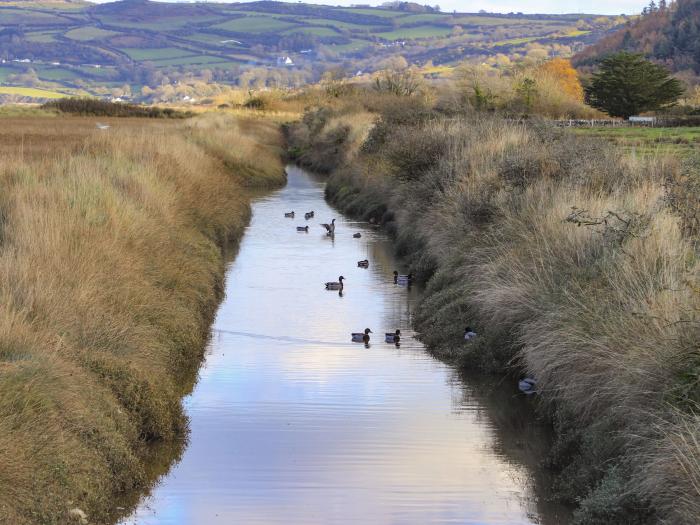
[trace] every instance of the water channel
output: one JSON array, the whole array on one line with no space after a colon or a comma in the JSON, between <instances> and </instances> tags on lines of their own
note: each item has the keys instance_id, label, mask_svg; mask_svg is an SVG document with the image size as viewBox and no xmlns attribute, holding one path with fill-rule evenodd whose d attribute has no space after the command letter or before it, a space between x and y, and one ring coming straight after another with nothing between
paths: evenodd
<instances>
[{"instance_id":1,"label":"water channel","mask_svg":"<svg viewBox=\"0 0 700 525\"><path fill-rule=\"evenodd\" d=\"M485 381L468 377L431 357L413 336L409 322L420 291L393 284L392 271L401 269L384 234L371 226L344 218L323 200L323 183L297 168L288 167L288 186L254 200L253 216L238 253L228 269L226 295L213 325L211 342L195 389L184 401L191 428L188 445L180 457L123 525L218 524L443 524L565 524L565 513L542 497L543 476L538 466L548 445L546 431L534 421L529 401L518 395L511 380ZM350 343L350 334L370 327L374 333L369 346ZM324 283L341 275L346 278L344 292L324 290ZM404 336L399 347L384 342L383 334L400 328ZM338 218L335 239L328 238L320 224ZM369 259L369 269L357 268L357 260ZM309 224L309 233L295 231L297 226ZM314 210L315 218L305 221L303 213ZM290 210L297 212L294 220L283 216Z\"/></svg>"}]
</instances>

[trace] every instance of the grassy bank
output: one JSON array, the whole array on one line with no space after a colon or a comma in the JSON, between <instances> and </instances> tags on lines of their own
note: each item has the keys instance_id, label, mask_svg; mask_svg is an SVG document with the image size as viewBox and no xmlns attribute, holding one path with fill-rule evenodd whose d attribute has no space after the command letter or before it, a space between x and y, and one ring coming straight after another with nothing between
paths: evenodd
<instances>
[{"instance_id":1,"label":"grassy bank","mask_svg":"<svg viewBox=\"0 0 700 525\"><path fill-rule=\"evenodd\" d=\"M697 159L631 158L606 141L579 136L541 124L514 124L487 117L439 114L420 98L370 98L309 110L302 122L288 130L293 154L305 165L330 174L327 197L347 213L380 223L395 236L397 250L407 259L414 273L427 281L427 290L414 322L428 346L441 357L464 366L500 373L533 375L538 381L542 411L558 430L558 440L548 461L558 474L557 496L577 506L576 523L696 523L700 518L700 392L697 313L700 303L696 249L698 240ZM461 334L468 323L481 335L474 343L465 344Z\"/></svg>"},{"instance_id":2,"label":"grassy bank","mask_svg":"<svg viewBox=\"0 0 700 525\"><path fill-rule=\"evenodd\" d=\"M249 217L248 199L243 187L257 183L251 166L260 165L260 179L267 185L285 180L279 157L281 141L275 126L203 116L192 122L122 119L110 121L110 130L97 130L94 120L78 118L18 118L3 122L4 145L0 165L0 439L0 523L69 523L71 509L83 509L91 522L101 522L113 513L120 494L142 487L146 481L144 458L146 444L155 440L172 440L187 431L179 399L201 359L211 319L223 289L223 243L239 238ZM239 143L247 144L237 157L224 164L217 152L236 148ZM219 143L205 129L214 125L227 130Z\"/></svg>"}]
</instances>

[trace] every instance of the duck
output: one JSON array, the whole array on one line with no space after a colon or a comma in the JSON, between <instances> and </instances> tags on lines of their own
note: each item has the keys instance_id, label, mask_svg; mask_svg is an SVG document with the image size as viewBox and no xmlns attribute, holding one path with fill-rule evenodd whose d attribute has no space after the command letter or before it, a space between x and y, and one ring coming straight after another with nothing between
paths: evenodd
<instances>
[{"instance_id":1,"label":"duck","mask_svg":"<svg viewBox=\"0 0 700 525\"><path fill-rule=\"evenodd\" d=\"M464 339L467 341L471 340L477 337L477 333L473 331L471 327L467 326L465 329L464 334Z\"/></svg>"},{"instance_id":2,"label":"duck","mask_svg":"<svg viewBox=\"0 0 700 525\"><path fill-rule=\"evenodd\" d=\"M299 232L307 232L307 234L309 230L309 226L297 226L296 230Z\"/></svg>"},{"instance_id":3,"label":"duck","mask_svg":"<svg viewBox=\"0 0 700 525\"><path fill-rule=\"evenodd\" d=\"M369 266L369 262L366 258L365 260L359 261L357 262L357 266L361 268L368 268Z\"/></svg>"},{"instance_id":4,"label":"duck","mask_svg":"<svg viewBox=\"0 0 700 525\"><path fill-rule=\"evenodd\" d=\"M344 287L343 281L346 279L342 276L340 276L337 282L329 282L325 283L325 286L326 290L342 290Z\"/></svg>"},{"instance_id":5,"label":"duck","mask_svg":"<svg viewBox=\"0 0 700 525\"><path fill-rule=\"evenodd\" d=\"M374 332L372 332L369 328L366 328L364 332L365 333L352 333L351 335L353 343L354 342L361 342L367 344L369 343L370 338L369 334Z\"/></svg>"},{"instance_id":6,"label":"duck","mask_svg":"<svg viewBox=\"0 0 700 525\"><path fill-rule=\"evenodd\" d=\"M392 343L397 344L400 342L401 334L400 330L398 329L393 333L386 333L385 336L385 342L388 343Z\"/></svg>"},{"instance_id":7,"label":"duck","mask_svg":"<svg viewBox=\"0 0 700 525\"><path fill-rule=\"evenodd\" d=\"M333 236L335 231L335 223L336 219L334 218L331 222L330 224L324 223L320 225L325 228L327 231L327 235L329 236Z\"/></svg>"},{"instance_id":8,"label":"duck","mask_svg":"<svg viewBox=\"0 0 700 525\"><path fill-rule=\"evenodd\" d=\"M393 272L394 276L394 284L404 285L411 284L413 278L412 274L402 275L400 274L396 271Z\"/></svg>"},{"instance_id":9,"label":"duck","mask_svg":"<svg viewBox=\"0 0 700 525\"><path fill-rule=\"evenodd\" d=\"M353 236L353 238L360 238L362 237L361 233L355 233Z\"/></svg>"},{"instance_id":10,"label":"duck","mask_svg":"<svg viewBox=\"0 0 700 525\"><path fill-rule=\"evenodd\" d=\"M306 212L304 216L306 220L312 219L314 215L313 212L308 212L307 214Z\"/></svg>"},{"instance_id":11,"label":"duck","mask_svg":"<svg viewBox=\"0 0 700 525\"><path fill-rule=\"evenodd\" d=\"M531 395L536 393L536 389L537 381L533 378L522 378L518 383L518 387L520 391L527 395Z\"/></svg>"},{"instance_id":12,"label":"duck","mask_svg":"<svg viewBox=\"0 0 700 525\"><path fill-rule=\"evenodd\" d=\"M293 211L289 212L284 213L284 217L287 218L294 218L295 216L295 212Z\"/></svg>"}]
</instances>

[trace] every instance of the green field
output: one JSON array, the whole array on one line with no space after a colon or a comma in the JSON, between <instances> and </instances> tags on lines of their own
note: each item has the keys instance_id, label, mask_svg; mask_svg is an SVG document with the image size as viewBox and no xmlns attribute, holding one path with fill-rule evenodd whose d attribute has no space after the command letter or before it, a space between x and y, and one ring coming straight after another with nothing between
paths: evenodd
<instances>
[{"instance_id":1,"label":"green field","mask_svg":"<svg viewBox=\"0 0 700 525\"><path fill-rule=\"evenodd\" d=\"M108 38L120 34L118 32L107 30L92 26L86 26L74 29L73 29L65 33L64 36L73 40L82 41L98 40Z\"/></svg>"},{"instance_id":2,"label":"green field","mask_svg":"<svg viewBox=\"0 0 700 525\"><path fill-rule=\"evenodd\" d=\"M397 18L395 22L400 26L423 23L427 22L430 23L447 23L450 18L449 15L439 14L421 14L419 15L411 15L403 17Z\"/></svg>"},{"instance_id":3,"label":"green field","mask_svg":"<svg viewBox=\"0 0 700 525\"><path fill-rule=\"evenodd\" d=\"M385 29L372 26L364 25L332 19L316 18L306 18L302 20L306 24L321 26L328 26L354 31L370 32L376 30L380 30Z\"/></svg>"},{"instance_id":4,"label":"green field","mask_svg":"<svg viewBox=\"0 0 700 525\"><path fill-rule=\"evenodd\" d=\"M358 14L370 15L385 18L393 18L405 16L406 12L381 9L359 8L345 8L339 10L343 11Z\"/></svg>"},{"instance_id":5,"label":"green field","mask_svg":"<svg viewBox=\"0 0 700 525\"><path fill-rule=\"evenodd\" d=\"M0 86L0 95L15 95L40 99L56 99L69 96L65 94L36 88L18 87Z\"/></svg>"},{"instance_id":6,"label":"green field","mask_svg":"<svg viewBox=\"0 0 700 525\"><path fill-rule=\"evenodd\" d=\"M0 8L0 22L3 26L16 25L31 25L35 26L48 25L66 25L70 23L69 19L42 12L25 9L12 9Z\"/></svg>"},{"instance_id":7,"label":"green field","mask_svg":"<svg viewBox=\"0 0 700 525\"><path fill-rule=\"evenodd\" d=\"M159 67L169 66L192 65L197 65L210 64L223 62L223 58L205 55L194 55L192 56L188 56L176 58L154 61L153 64Z\"/></svg>"},{"instance_id":8,"label":"green field","mask_svg":"<svg viewBox=\"0 0 700 525\"><path fill-rule=\"evenodd\" d=\"M145 61L152 61L170 59L191 56L193 53L189 51L177 48L168 47L164 48L148 48L144 49L138 48L122 48L121 50L134 60Z\"/></svg>"},{"instance_id":9,"label":"green field","mask_svg":"<svg viewBox=\"0 0 700 525\"><path fill-rule=\"evenodd\" d=\"M294 27L300 27L295 24L288 22L269 16L246 16L215 25L213 28L219 29L236 33L270 33L282 31Z\"/></svg>"},{"instance_id":10,"label":"green field","mask_svg":"<svg viewBox=\"0 0 700 525\"><path fill-rule=\"evenodd\" d=\"M42 43L50 43L56 41L55 37L58 33L55 31L47 31L45 32L34 32L26 34L26 39L31 42Z\"/></svg>"},{"instance_id":11,"label":"green field","mask_svg":"<svg viewBox=\"0 0 700 525\"><path fill-rule=\"evenodd\" d=\"M36 71L40 79L44 80L60 82L61 81L71 81L80 78L80 75L73 71L66 69L60 68L38 67L37 66Z\"/></svg>"},{"instance_id":12,"label":"green field","mask_svg":"<svg viewBox=\"0 0 700 525\"><path fill-rule=\"evenodd\" d=\"M20 71L14 68L10 67L8 67L0 66L0 83L5 82L6 82L9 76L15 74L19 73Z\"/></svg>"},{"instance_id":13,"label":"green field","mask_svg":"<svg viewBox=\"0 0 700 525\"><path fill-rule=\"evenodd\" d=\"M295 28L288 29L282 32L285 34L302 33L309 34L321 37L329 37L338 36L339 33L335 30L331 28L327 27L293 27Z\"/></svg>"},{"instance_id":14,"label":"green field","mask_svg":"<svg viewBox=\"0 0 700 525\"><path fill-rule=\"evenodd\" d=\"M653 154L677 154L686 155L698 150L700 146L700 127L649 128L641 127L627 127L611 128L604 127L600 128L576 128L573 132L585 136L593 136L606 139L628 151L646 155Z\"/></svg>"},{"instance_id":15,"label":"green field","mask_svg":"<svg viewBox=\"0 0 700 525\"><path fill-rule=\"evenodd\" d=\"M376 33L376 36L389 40L401 40L418 39L439 37L443 37L451 34L452 29L447 27L429 26L421 26L417 27L409 27L387 32Z\"/></svg>"}]
</instances>

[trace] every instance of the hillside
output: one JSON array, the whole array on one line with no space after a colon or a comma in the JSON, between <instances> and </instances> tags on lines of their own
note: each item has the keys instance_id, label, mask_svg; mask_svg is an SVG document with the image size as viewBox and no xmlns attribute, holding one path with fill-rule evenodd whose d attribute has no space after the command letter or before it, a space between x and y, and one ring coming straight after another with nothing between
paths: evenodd
<instances>
[{"instance_id":1,"label":"hillside","mask_svg":"<svg viewBox=\"0 0 700 525\"><path fill-rule=\"evenodd\" d=\"M624 50L642 53L649 58L659 61L675 72L687 72L696 77L700 72L700 0L679 0L668 4L663 1L646 8L645 13L635 21L631 21L622 28L604 37L598 42L579 53L575 58L575 64L580 67L589 67L600 57L613 52Z\"/></svg>"},{"instance_id":2,"label":"hillside","mask_svg":"<svg viewBox=\"0 0 700 525\"><path fill-rule=\"evenodd\" d=\"M132 0L96 5L78 1L0 0L0 96L4 86L41 88L58 92L78 92L134 98L151 96L150 90L160 88L163 101L169 95L161 86L196 81L247 86L293 86L317 80L324 70L341 64L348 72L373 71L386 58L401 53L410 63L448 66L465 59L481 60L498 56L519 57L535 51L545 56L569 55L598 40L627 19L592 15L536 15L472 13L444 13L416 4L405 4L402 9L374 8L348 8L264 1L232 4L200 3L157 3L144 0Z\"/></svg>"}]
</instances>

